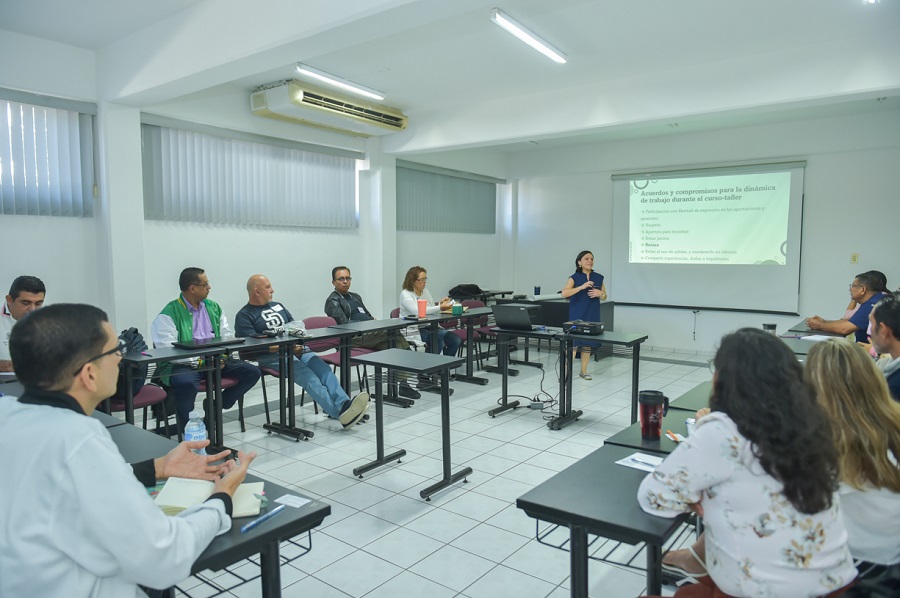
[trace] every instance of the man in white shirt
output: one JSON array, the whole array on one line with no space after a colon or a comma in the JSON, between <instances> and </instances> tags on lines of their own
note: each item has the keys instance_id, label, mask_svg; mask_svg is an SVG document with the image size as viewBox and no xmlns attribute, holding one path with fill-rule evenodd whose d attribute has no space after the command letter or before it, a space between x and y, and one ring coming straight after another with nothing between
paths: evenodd
<instances>
[{"instance_id":1,"label":"man in white shirt","mask_svg":"<svg viewBox=\"0 0 900 598\"><path fill-rule=\"evenodd\" d=\"M118 450L104 424L89 416L98 404L114 392L123 348L102 310L89 305L56 304L36 312L16 325L10 339L11 357L25 392L19 399L0 397L0 452L16 456L5 461L0 492L0 596L88 596L94 598L144 597L139 584L162 590L188 577L193 563L215 536L231 529L231 499L256 454L240 455L241 464L214 482L214 494L207 501L170 518L157 507Z\"/></svg>"},{"instance_id":2,"label":"man in white shirt","mask_svg":"<svg viewBox=\"0 0 900 598\"><path fill-rule=\"evenodd\" d=\"M9 351L9 337L15 323L28 313L42 307L46 292L44 283L38 278L34 276L19 276L13 282L0 312L0 372L13 372Z\"/></svg>"}]
</instances>

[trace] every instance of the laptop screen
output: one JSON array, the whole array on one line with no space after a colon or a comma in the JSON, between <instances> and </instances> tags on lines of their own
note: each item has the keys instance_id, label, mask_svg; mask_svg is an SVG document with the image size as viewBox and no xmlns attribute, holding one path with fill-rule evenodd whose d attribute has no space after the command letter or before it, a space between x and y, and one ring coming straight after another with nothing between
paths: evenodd
<instances>
[{"instance_id":1,"label":"laptop screen","mask_svg":"<svg viewBox=\"0 0 900 598\"><path fill-rule=\"evenodd\" d=\"M539 306L535 305L508 303L506 304L497 304L492 306L495 320L498 327L513 330L533 330L532 313L537 313Z\"/></svg>"}]
</instances>

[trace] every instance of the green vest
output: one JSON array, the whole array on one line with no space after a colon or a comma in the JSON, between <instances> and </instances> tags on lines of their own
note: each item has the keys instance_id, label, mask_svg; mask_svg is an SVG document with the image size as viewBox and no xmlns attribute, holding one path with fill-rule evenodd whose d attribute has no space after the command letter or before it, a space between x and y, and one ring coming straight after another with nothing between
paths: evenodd
<instances>
[{"instance_id":1,"label":"green vest","mask_svg":"<svg viewBox=\"0 0 900 598\"><path fill-rule=\"evenodd\" d=\"M165 306L160 313L172 318L176 328L179 341L188 341L193 339L193 314L188 308L182 296L178 298ZM206 306L214 336L220 336L220 331L221 308L216 302L206 299L202 301ZM168 385L173 365L170 361L158 365L157 372L164 384Z\"/></svg>"}]
</instances>

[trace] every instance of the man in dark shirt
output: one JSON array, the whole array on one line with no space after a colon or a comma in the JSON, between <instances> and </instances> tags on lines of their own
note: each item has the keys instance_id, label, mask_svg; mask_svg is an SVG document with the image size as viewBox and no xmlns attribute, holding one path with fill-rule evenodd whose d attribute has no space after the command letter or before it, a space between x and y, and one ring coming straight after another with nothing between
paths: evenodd
<instances>
[{"instance_id":1,"label":"man in dark shirt","mask_svg":"<svg viewBox=\"0 0 900 598\"><path fill-rule=\"evenodd\" d=\"M314 353L304 351L304 346L297 346L294 368L294 381L308 392L313 399L328 415L337 420L346 428L357 422L365 413L368 407L369 395L363 391L351 400L345 392L327 364ZM279 331L284 329L288 323L294 322L294 318L281 303L272 301L274 291L268 278L262 275L254 275L247 282L248 302L238 313L235 320L235 331L237 336L246 337L268 331ZM265 352L247 356L252 359L257 359L260 365L279 370L277 353Z\"/></svg>"},{"instance_id":2,"label":"man in dark shirt","mask_svg":"<svg viewBox=\"0 0 900 598\"><path fill-rule=\"evenodd\" d=\"M856 342L867 342L867 332L869 314L876 303L881 299L882 294L879 290L882 285L871 273L867 272L856 276L850 286L850 296L859 306L855 313L848 319L832 320L825 320L818 315L808 318L806 322L810 329L847 335L854 334Z\"/></svg>"},{"instance_id":3,"label":"man in dark shirt","mask_svg":"<svg viewBox=\"0 0 900 598\"><path fill-rule=\"evenodd\" d=\"M359 294L350 292L352 278L349 269L345 266L337 266L332 269L332 283L335 289L326 300L324 309L327 316L331 317L339 324L350 322L371 320L375 319L366 307ZM392 339L394 348L409 349L409 343L398 330L389 332L375 332L362 335L353 339L353 346L377 350L383 350L389 348ZM398 372L399 381L399 395L411 399L419 399L421 394L410 386L406 378L408 374Z\"/></svg>"},{"instance_id":4,"label":"man in dark shirt","mask_svg":"<svg viewBox=\"0 0 900 598\"><path fill-rule=\"evenodd\" d=\"M891 360L886 363L878 362L887 380L890 391L895 400L900 401L900 300L897 296L886 292L884 297L876 304L869 317L871 324L871 340L876 352L880 354L890 354Z\"/></svg>"}]
</instances>

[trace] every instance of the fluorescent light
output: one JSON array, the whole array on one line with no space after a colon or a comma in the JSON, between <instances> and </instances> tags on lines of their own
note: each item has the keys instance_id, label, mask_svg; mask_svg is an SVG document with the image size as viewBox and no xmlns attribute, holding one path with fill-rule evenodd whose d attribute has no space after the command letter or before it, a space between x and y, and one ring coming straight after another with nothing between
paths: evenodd
<instances>
[{"instance_id":1,"label":"fluorescent light","mask_svg":"<svg viewBox=\"0 0 900 598\"><path fill-rule=\"evenodd\" d=\"M380 101L384 99L383 93L370 88L365 87L304 64L297 64L297 71L302 74L313 78L326 84L334 86L349 92Z\"/></svg>"},{"instance_id":2,"label":"fluorescent light","mask_svg":"<svg viewBox=\"0 0 900 598\"><path fill-rule=\"evenodd\" d=\"M566 56L561 52L512 19L507 15L495 7L491 13L491 20L496 24L520 40L547 57L560 64L566 64Z\"/></svg>"}]
</instances>

